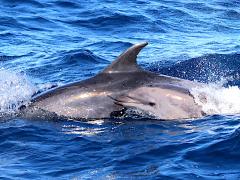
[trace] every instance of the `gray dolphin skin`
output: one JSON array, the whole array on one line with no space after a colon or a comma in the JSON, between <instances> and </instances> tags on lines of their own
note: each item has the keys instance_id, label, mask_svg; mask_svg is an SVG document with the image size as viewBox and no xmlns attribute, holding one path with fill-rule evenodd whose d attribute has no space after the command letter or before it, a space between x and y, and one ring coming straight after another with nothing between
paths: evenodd
<instances>
[{"instance_id":1,"label":"gray dolphin skin","mask_svg":"<svg viewBox=\"0 0 240 180\"><path fill-rule=\"evenodd\" d=\"M190 93L190 88L201 86L200 83L190 81L158 74L143 70L142 68L138 66L136 61L138 53L149 43L143 42L132 46L123 53L104 70L92 78L78 82L71 83L64 86L53 89L39 95L33 98L29 106L33 111L40 110L56 114L58 116L62 116L75 119L97 119L122 116L127 111L133 110L142 112L152 116L155 118L168 120L173 119L185 119L202 117L204 114L201 107L196 104L193 97Z\"/></svg>"}]
</instances>

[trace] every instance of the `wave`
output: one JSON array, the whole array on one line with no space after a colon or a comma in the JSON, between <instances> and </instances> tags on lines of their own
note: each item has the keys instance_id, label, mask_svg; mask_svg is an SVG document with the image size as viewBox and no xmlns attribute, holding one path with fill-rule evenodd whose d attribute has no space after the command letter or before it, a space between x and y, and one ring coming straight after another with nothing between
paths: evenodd
<instances>
[{"instance_id":1,"label":"wave","mask_svg":"<svg viewBox=\"0 0 240 180\"><path fill-rule=\"evenodd\" d=\"M51 3L53 3L57 6L64 8L79 8L80 6L77 2L63 1L65 0L61 1L56 1Z\"/></svg>"},{"instance_id":2,"label":"wave","mask_svg":"<svg viewBox=\"0 0 240 180\"><path fill-rule=\"evenodd\" d=\"M197 149L188 151L185 155L185 158L188 159L199 162L209 162L209 159L214 160L212 163L214 163L218 164L219 162L223 162L229 164L230 162L233 166L234 165L238 166L238 163L236 164L240 158L240 145L239 141L240 135L240 128L236 128L229 136L229 132L224 136L220 137L214 141L213 141L208 144L201 146Z\"/></svg>"},{"instance_id":3,"label":"wave","mask_svg":"<svg viewBox=\"0 0 240 180\"><path fill-rule=\"evenodd\" d=\"M80 17L76 19L72 19L58 20L61 22L73 25L74 26L86 27L91 28L101 28L99 29L110 27L120 27L120 28L127 25L131 25L134 24L139 21L146 18L145 16L141 15L135 15L131 14L131 15L120 13L115 12L115 13L106 14L102 15L97 15L93 17L91 17L94 13L89 17L88 18L84 18ZM84 14L84 12L81 13ZM90 12L85 12L88 13Z\"/></svg>"},{"instance_id":4,"label":"wave","mask_svg":"<svg viewBox=\"0 0 240 180\"><path fill-rule=\"evenodd\" d=\"M25 5L29 6L30 5L34 7L40 8L44 8L45 6L44 4L38 1L34 0L10 0L12 1L7 0L3 0L0 2L2 2L6 5L15 7L16 6L20 6Z\"/></svg>"},{"instance_id":5,"label":"wave","mask_svg":"<svg viewBox=\"0 0 240 180\"><path fill-rule=\"evenodd\" d=\"M119 52L120 47L121 48L125 49L124 48L126 49L133 45L133 43L122 41L110 41L102 40L104 41L100 41L93 43L92 43L86 47L96 48L97 47L99 49L104 49L108 48L111 53L111 51L115 51Z\"/></svg>"},{"instance_id":6,"label":"wave","mask_svg":"<svg viewBox=\"0 0 240 180\"><path fill-rule=\"evenodd\" d=\"M240 18L240 12L239 12L235 10L231 9L229 10L228 10L222 14L222 16L224 19L235 20L239 20Z\"/></svg>"},{"instance_id":7,"label":"wave","mask_svg":"<svg viewBox=\"0 0 240 180\"><path fill-rule=\"evenodd\" d=\"M240 54L237 53L233 54L211 54L195 58L192 58L184 61L180 61L175 64L169 64L169 62L164 62L150 64L147 68L151 71L159 72L166 75L177 77L194 81L197 81L206 83L217 82L223 79L227 80L226 85L239 85L235 83L237 83L239 79L237 75L240 70Z\"/></svg>"},{"instance_id":8,"label":"wave","mask_svg":"<svg viewBox=\"0 0 240 180\"><path fill-rule=\"evenodd\" d=\"M42 26L44 25L45 26L55 26L56 29L57 24L45 17L39 16L32 16L30 17L22 17L17 19L20 20L24 22L28 22L26 23L30 25L34 23Z\"/></svg>"},{"instance_id":9,"label":"wave","mask_svg":"<svg viewBox=\"0 0 240 180\"><path fill-rule=\"evenodd\" d=\"M17 59L22 57L24 56L11 56L5 55L1 55L1 52L0 55L0 62L3 61L7 61Z\"/></svg>"},{"instance_id":10,"label":"wave","mask_svg":"<svg viewBox=\"0 0 240 180\"><path fill-rule=\"evenodd\" d=\"M197 3L193 2L195 3L187 3L183 6L186 7L188 9L197 11L202 12L209 13L213 13L217 10L216 9L212 7L207 4L198 2Z\"/></svg>"},{"instance_id":11,"label":"wave","mask_svg":"<svg viewBox=\"0 0 240 180\"><path fill-rule=\"evenodd\" d=\"M21 105L26 104L30 101L31 97L36 91L36 87L29 81L25 75L18 73L13 72L5 69L0 69L0 85L1 83L0 92L0 114L11 114L16 112Z\"/></svg>"},{"instance_id":12,"label":"wave","mask_svg":"<svg viewBox=\"0 0 240 180\"><path fill-rule=\"evenodd\" d=\"M79 49L77 50L73 50L62 52L58 54L58 57L63 57L59 59L61 59L61 63L65 63L69 65L70 64L75 64L80 62L82 64L99 64L104 63L102 64L109 62L104 59L96 55L92 52L90 50L84 49Z\"/></svg>"},{"instance_id":13,"label":"wave","mask_svg":"<svg viewBox=\"0 0 240 180\"><path fill-rule=\"evenodd\" d=\"M190 91L193 96L196 103L201 106L203 111L207 114L236 114L240 113L240 88L236 86L223 87L221 83L210 83L212 84L207 84L204 86L200 88L192 88Z\"/></svg>"},{"instance_id":14,"label":"wave","mask_svg":"<svg viewBox=\"0 0 240 180\"><path fill-rule=\"evenodd\" d=\"M11 17L6 17L0 16L0 28L3 28L3 30L9 30L9 28L15 28L17 27L23 29L27 29L28 27L21 23L16 20L15 18ZM8 29L5 29L6 28Z\"/></svg>"}]
</instances>

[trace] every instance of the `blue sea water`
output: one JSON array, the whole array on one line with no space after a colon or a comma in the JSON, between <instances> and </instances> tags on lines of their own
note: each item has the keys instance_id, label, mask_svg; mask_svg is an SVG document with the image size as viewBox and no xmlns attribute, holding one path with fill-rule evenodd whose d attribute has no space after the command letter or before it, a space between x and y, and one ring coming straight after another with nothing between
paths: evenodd
<instances>
[{"instance_id":1,"label":"blue sea water","mask_svg":"<svg viewBox=\"0 0 240 180\"><path fill-rule=\"evenodd\" d=\"M229 115L221 113L231 110L236 111L240 108L239 102L240 70L240 0L155 0L151 1L139 0L114 1L110 0L91 0L87 1L73 0L0 0L0 114L12 114L21 103L28 102L33 94L44 91L49 88L75 81L86 79L95 75L114 60L122 51L137 42L148 41L149 45L139 55L138 62L144 68L154 72L217 85L221 80L221 86L227 88L218 93L215 87L212 96L221 104L228 106L216 106L220 113L194 120L176 120L172 121L156 120L145 118L132 118L84 121L60 120L27 120L11 116L7 118L2 116L0 120L0 179L180 179L240 179L240 114Z\"/></svg>"}]
</instances>

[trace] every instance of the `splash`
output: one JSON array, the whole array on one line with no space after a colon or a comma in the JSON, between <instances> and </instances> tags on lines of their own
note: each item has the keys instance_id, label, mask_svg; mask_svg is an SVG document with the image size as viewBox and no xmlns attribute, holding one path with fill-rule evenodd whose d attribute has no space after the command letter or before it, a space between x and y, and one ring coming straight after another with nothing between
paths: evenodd
<instances>
[{"instance_id":1,"label":"splash","mask_svg":"<svg viewBox=\"0 0 240 180\"><path fill-rule=\"evenodd\" d=\"M207 85L200 88L195 88L191 89L191 93L194 97L195 101L198 105L202 106L203 111L207 114L235 114L240 113L240 91L239 87L235 86L233 86L223 87L224 81L220 81L222 82L207 84Z\"/></svg>"},{"instance_id":2,"label":"splash","mask_svg":"<svg viewBox=\"0 0 240 180\"><path fill-rule=\"evenodd\" d=\"M32 95L36 92L36 88L30 82L27 78L26 75L24 75L20 73L13 72L9 70L4 69L0 69L0 113L1 115L6 114L12 114L16 112L21 105L26 104L30 101Z\"/></svg>"}]
</instances>

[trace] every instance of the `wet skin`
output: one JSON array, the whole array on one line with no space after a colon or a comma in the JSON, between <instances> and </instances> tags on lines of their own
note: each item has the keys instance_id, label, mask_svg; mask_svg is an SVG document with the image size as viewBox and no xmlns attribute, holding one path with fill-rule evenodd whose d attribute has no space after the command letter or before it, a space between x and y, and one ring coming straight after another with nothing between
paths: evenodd
<instances>
[{"instance_id":1,"label":"wet skin","mask_svg":"<svg viewBox=\"0 0 240 180\"><path fill-rule=\"evenodd\" d=\"M122 109L136 109L160 119L174 119L197 118L203 116L201 107L196 104L189 90L193 87L201 86L201 84L195 82L153 73L142 69L137 65L136 58L141 49L147 45L147 43L143 43L141 44L136 44L123 53L111 64L102 72L91 78L83 81L73 83L60 87L51 90L41 94L33 98L31 103L28 108L33 111L42 110L53 113L57 115L77 119L107 118L112 116L119 115L115 112L123 113Z\"/></svg>"}]
</instances>

